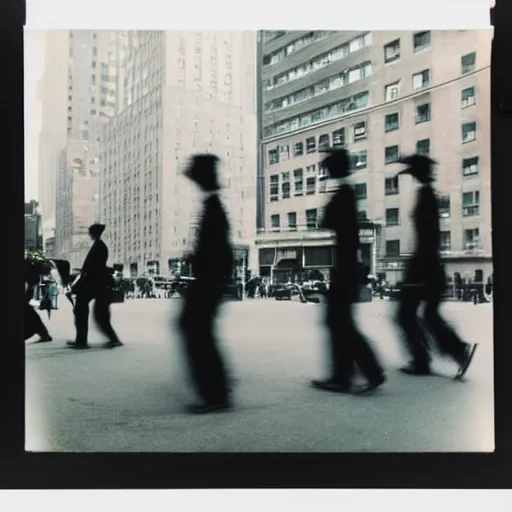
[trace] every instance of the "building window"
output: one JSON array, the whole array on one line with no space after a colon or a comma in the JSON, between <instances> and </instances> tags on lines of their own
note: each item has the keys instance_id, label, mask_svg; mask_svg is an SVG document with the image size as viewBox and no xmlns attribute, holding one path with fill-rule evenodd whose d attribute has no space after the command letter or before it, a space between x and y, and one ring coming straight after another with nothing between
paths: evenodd
<instances>
[{"instance_id":1,"label":"building window","mask_svg":"<svg viewBox=\"0 0 512 512\"><path fill-rule=\"evenodd\" d=\"M289 181L285 182L284 181L281 185L282 195L282 199L286 199L290 198L290 190L291 186Z\"/></svg>"},{"instance_id":2,"label":"building window","mask_svg":"<svg viewBox=\"0 0 512 512\"><path fill-rule=\"evenodd\" d=\"M461 74L463 75L471 72L475 70L476 64L476 54L477 53L473 52L472 53L465 55L461 57Z\"/></svg>"},{"instance_id":3,"label":"building window","mask_svg":"<svg viewBox=\"0 0 512 512\"><path fill-rule=\"evenodd\" d=\"M290 212L287 214L288 218L288 226L290 230L295 231L297 228L297 216L296 212Z\"/></svg>"},{"instance_id":4,"label":"building window","mask_svg":"<svg viewBox=\"0 0 512 512\"><path fill-rule=\"evenodd\" d=\"M299 142L294 144L294 155L295 157L302 156L303 154L304 149L304 145L303 142Z\"/></svg>"},{"instance_id":5,"label":"building window","mask_svg":"<svg viewBox=\"0 0 512 512\"><path fill-rule=\"evenodd\" d=\"M450 196L445 195L447 196L440 196L438 199L439 216L442 218L449 218L451 214L451 205Z\"/></svg>"},{"instance_id":6,"label":"building window","mask_svg":"<svg viewBox=\"0 0 512 512\"><path fill-rule=\"evenodd\" d=\"M271 151L270 149L268 153L269 157L269 165L277 164L279 161L278 149L273 149Z\"/></svg>"},{"instance_id":7,"label":"building window","mask_svg":"<svg viewBox=\"0 0 512 512\"><path fill-rule=\"evenodd\" d=\"M471 107L469 106L475 105L476 101L476 96L475 87L470 87L463 90L462 89L461 98L461 107L464 108Z\"/></svg>"},{"instance_id":8,"label":"building window","mask_svg":"<svg viewBox=\"0 0 512 512\"><path fill-rule=\"evenodd\" d=\"M315 137L310 137L306 139L306 153L308 154L316 152L316 141Z\"/></svg>"},{"instance_id":9,"label":"building window","mask_svg":"<svg viewBox=\"0 0 512 512\"><path fill-rule=\"evenodd\" d=\"M425 103L427 104L418 105L416 108L416 124L424 123L425 122L429 122L431 118L431 108L430 103Z\"/></svg>"},{"instance_id":10,"label":"building window","mask_svg":"<svg viewBox=\"0 0 512 512\"><path fill-rule=\"evenodd\" d=\"M329 175L326 167L320 163L318 167L318 177L319 181L325 180L328 179ZM325 189L321 191L325 193Z\"/></svg>"},{"instance_id":11,"label":"building window","mask_svg":"<svg viewBox=\"0 0 512 512\"><path fill-rule=\"evenodd\" d=\"M368 219L366 211L362 210L357 212L357 217L358 221L363 222L363 221L367 221Z\"/></svg>"},{"instance_id":12,"label":"building window","mask_svg":"<svg viewBox=\"0 0 512 512\"><path fill-rule=\"evenodd\" d=\"M443 251L450 251L451 249L451 232L449 231L441 231L440 234L440 250Z\"/></svg>"},{"instance_id":13,"label":"building window","mask_svg":"<svg viewBox=\"0 0 512 512\"><path fill-rule=\"evenodd\" d=\"M279 175L271 175L270 178L270 192L269 190L270 197L270 201L278 201L279 191Z\"/></svg>"},{"instance_id":14,"label":"building window","mask_svg":"<svg viewBox=\"0 0 512 512\"><path fill-rule=\"evenodd\" d=\"M310 210L306 210L306 223L307 229L316 229L317 227L317 209L308 209Z\"/></svg>"},{"instance_id":15,"label":"building window","mask_svg":"<svg viewBox=\"0 0 512 512\"><path fill-rule=\"evenodd\" d=\"M466 143L477 140L476 139L476 123L474 122L469 122L471 123L466 123L462 125L462 143Z\"/></svg>"},{"instance_id":16,"label":"building window","mask_svg":"<svg viewBox=\"0 0 512 512\"><path fill-rule=\"evenodd\" d=\"M424 31L422 32L418 32L413 35L413 46L414 52L418 51L430 46L431 42L431 31Z\"/></svg>"},{"instance_id":17,"label":"building window","mask_svg":"<svg viewBox=\"0 0 512 512\"><path fill-rule=\"evenodd\" d=\"M315 194L316 190L316 177L307 177L306 182L306 194L309 195Z\"/></svg>"},{"instance_id":18,"label":"building window","mask_svg":"<svg viewBox=\"0 0 512 512\"><path fill-rule=\"evenodd\" d=\"M293 171L294 183L294 194L295 196L299 196L303 194L303 169L301 168Z\"/></svg>"},{"instance_id":19,"label":"building window","mask_svg":"<svg viewBox=\"0 0 512 512\"><path fill-rule=\"evenodd\" d=\"M362 151L352 153L350 157L351 159L351 168L354 170L358 170L365 169L367 166L367 149Z\"/></svg>"},{"instance_id":20,"label":"building window","mask_svg":"<svg viewBox=\"0 0 512 512\"><path fill-rule=\"evenodd\" d=\"M463 193L462 201L463 209L463 216L466 217L475 216L479 215L479 191L473 191L469 192Z\"/></svg>"},{"instance_id":21,"label":"building window","mask_svg":"<svg viewBox=\"0 0 512 512\"><path fill-rule=\"evenodd\" d=\"M319 150L323 149L328 148L330 143L329 136L328 134L323 134L319 136L318 142L318 146Z\"/></svg>"},{"instance_id":22,"label":"building window","mask_svg":"<svg viewBox=\"0 0 512 512\"><path fill-rule=\"evenodd\" d=\"M289 146L287 145L281 145L278 147L279 151L279 157L278 161L282 161L281 162L289 159L290 155L289 150Z\"/></svg>"},{"instance_id":23,"label":"building window","mask_svg":"<svg viewBox=\"0 0 512 512\"><path fill-rule=\"evenodd\" d=\"M333 145L334 147L339 146L344 146L345 144L345 130L344 128L340 128L340 129L333 131L332 135L333 141Z\"/></svg>"},{"instance_id":24,"label":"building window","mask_svg":"<svg viewBox=\"0 0 512 512\"><path fill-rule=\"evenodd\" d=\"M391 114L387 114L385 117L385 132L390 132L399 129L399 115L398 113L395 113Z\"/></svg>"},{"instance_id":25,"label":"building window","mask_svg":"<svg viewBox=\"0 0 512 512\"><path fill-rule=\"evenodd\" d=\"M400 39L391 42L384 46L384 57L385 63L389 63L398 60L400 57Z\"/></svg>"},{"instance_id":26,"label":"building window","mask_svg":"<svg viewBox=\"0 0 512 512\"><path fill-rule=\"evenodd\" d=\"M478 168L479 158L477 155L476 157L466 158L462 160L462 173L464 177L473 176L478 175Z\"/></svg>"},{"instance_id":27,"label":"building window","mask_svg":"<svg viewBox=\"0 0 512 512\"><path fill-rule=\"evenodd\" d=\"M400 240L389 240L387 241L386 242L386 256L389 257L399 257L400 255Z\"/></svg>"},{"instance_id":28,"label":"building window","mask_svg":"<svg viewBox=\"0 0 512 512\"><path fill-rule=\"evenodd\" d=\"M390 209L386 209L385 215L386 221L386 226L398 226L399 224L399 209L397 208L388 208Z\"/></svg>"},{"instance_id":29,"label":"building window","mask_svg":"<svg viewBox=\"0 0 512 512\"><path fill-rule=\"evenodd\" d=\"M367 122L364 121L356 123L353 126L353 137L354 141L356 141L363 140L367 138L367 132L366 123Z\"/></svg>"},{"instance_id":30,"label":"building window","mask_svg":"<svg viewBox=\"0 0 512 512\"><path fill-rule=\"evenodd\" d=\"M399 194L399 180L398 175L394 177L385 179L385 194L386 196L395 195Z\"/></svg>"},{"instance_id":31,"label":"building window","mask_svg":"<svg viewBox=\"0 0 512 512\"><path fill-rule=\"evenodd\" d=\"M430 152L430 139L425 139L417 141L416 146L416 152L417 154L425 156L429 156Z\"/></svg>"},{"instance_id":32,"label":"building window","mask_svg":"<svg viewBox=\"0 0 512 512\"><path fill-rule=\"evenodd\" d=\"M474 228L472 229L466 229L464 232L464 250L472 250L480 248L480 243L479 228Z\"/></svg>"},{"instance_id":33,"label":"building window","mask_svg":"<svg viewBox=\"0 0 512 512\"><path fill-rule=\"evenodd\" d=\"M413 89L416 90L423 88L428 87L430 83L430 70L424 70L420 72L419 73L413 74Z\"/></svg>"},{"instance_id":34,"label":"building window","mask_svg":"<svg viewBox=\"0 0 512 512\"><path fill-rule=\"evenodd\" d=\"M397 145L392 145L394 146L389 146L385 148L385 163L388 164L394 163L398 160L399 156L399 146Z\"/></svg>"},{"instance_id":35,"label":"building window","mask_svg":"<svg viewBox=\"0 0 512 512\"><path fill-rule=\"evenodd\" d=\"M355 184L354 189L356 200L363 200L367 198L367 184L365 183L359 183Z\"/></svg>"},{"instance_id":36,"label":"building window","mask_svg":"<svg viewBox=\"0 0 512 512\"><path fill-rule=\"evenodd\" d=\"M274 214L276 215L271 215L271 226L273 230L278 230L280 227L280 215L278 214Z\"/></svg>"},{"instance_id":37,"label":"building window","mask_svg":"<svg viewBox=\"0 0 512 512\"><path fill-rule=\"evenodd\" d=\"M400 81L399 81L392 83L385 86L385 101L390 101L395 99L399 97L400 91Z\"/></svg>"},{"instance_id":38,"label":"building window","mask_svg":"<svg viewBox=\"0 0 512 512\"><path fill-rule=\"evenodd\" d=\"M264 132L265 137L293 131L330 119L336 118L353 111L366 107L369 101L369 92L365 91L315 110L307 112L299 116L287 119L277 124L271 126L265 127Z\"/></svg>"}]
</instances>

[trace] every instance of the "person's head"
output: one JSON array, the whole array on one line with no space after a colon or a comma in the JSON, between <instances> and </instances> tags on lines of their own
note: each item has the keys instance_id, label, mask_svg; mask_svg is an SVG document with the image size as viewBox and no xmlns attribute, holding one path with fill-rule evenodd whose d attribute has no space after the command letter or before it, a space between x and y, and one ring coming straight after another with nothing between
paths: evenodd
<instances>
[{"instance_id":1,"label":"person's head","mask_svg":"<svg viewBox=\"0 0 512 512\"><path fill-rule=\"evenodd\" d=\"M89 234L92 240L99 240L104 231L106 226L102 224L96 223L89 227Z\"/></svg>"},{"instance_id":2,"label":"person's head","mask_svg":"<svg viewBox=\"0 0 512 512\"><path fill-rule=\"evenodd\" d=\"M321 162L321 165L326 169L330 178L335 179L340 179L347 178L351 173L350 155L345 149L337 148L327 148L320 151L328 154Z\"/></svg>"},{"instance_id":3,"label":"person's head","mask_svg":"<svg viewBox=\"0 0 512 512\"><path fill-rule=\"evenodd\" d=\"M425 155L414 154L409 156L402 157L397 161L404 164L408 167L399 173L397 175L409 174L423 184L427 184L435 181L434 170L434 165L437 162Z\"/></svg>"},{"instance_id":4,"label":"person's head","mask_svg":"<svg viewBox=\"0 0 512 512\"><path fill-rule=\"evenodd\" d=\"M188 167L185 172L186 176L193 181L205 192L215 192L219 190L220 186L218 182L217 167L219 160L217 156L209 154L199 154L192 157Z\"/></svg>"}]
</instances>

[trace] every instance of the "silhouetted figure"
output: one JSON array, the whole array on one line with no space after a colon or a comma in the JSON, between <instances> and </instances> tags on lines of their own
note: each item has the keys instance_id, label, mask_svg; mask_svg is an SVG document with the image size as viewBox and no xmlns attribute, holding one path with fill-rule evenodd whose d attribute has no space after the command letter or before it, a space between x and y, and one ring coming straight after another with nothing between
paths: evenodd
<instances>
[{"instance_id":1,"label":"silhouetted figure","mask_svg":"<svg viewBox=\"0 0 512 512\"><path fill-rule=\"evenodd\" d=\"M50 293L50 284L46 282L42 289L42 296L40 301L39 310L42 311L46 311L49 321L51 318L51 312L53 308L53 302Z\"/></svg>"},{"instance_id":2,"label":"silhouetted figure","mask_svg":"<svg viewBox=\"0 0 512 512\"><path fill-rule=\"evenodd\" d=\"M194 252L190 257L193 272L195 279L189 283L186 291L184 304L180 319L180 323L192 378L202 401L199 405L191 406L189 410L194 413L207 413L230 408L229 389L225 367L214 335L214 322L220 304L233 271L233 252L229 234L229 224L225 211L217 194L219 187L216 170L218 158L212 155L198 155L193 157L191 163L186 172L186 176L197 184L207 196L204 201L204 207Z\"/></svg>"},{"instance_id":3,"label":"silhouetted figure","mask_svg":"<svg viewBox=\"0 0 512 512\"><path fill-rule=\"evenodd\" d=\"M74 292L76 296L76 303L74 308L76 332L76 341L67 343L71 348L80 349L88 348L87 338L88 334L89 306L90 301L95 299L93 311L95 319L101 332L110 340L105 344L105 348L114 348L122 345L110 322L110 307L109 272L106 265L108 258L108 249L106 245L100 238L106 226L100 224L93 224L88 230L93 243L84 261L80 279L74 285Z\"/></svg>"},{"instance_id":4,"label":"silhouetted figure","mask_svg":"<svg viewBox=\"0 0 512 512\"><path fill-rule=\"evenodd\" d=\"M397 321L404 333L407 345L413 361L401 369L404 373L415 375L426 375L430 373L431 358L426 333L430 334L443 354L451 356L459 365L459 374L464 373L469 365L473 352L471 345L462 341L455 332L440 315L439 310L446 284L446 278L440 255L440 229L437 197L431 184L434 180L433 171L434 160L422 155L414 155L398 160L408 166L401 174L410 174L422 184L412 216L416 233L416 244L415 251L408 263L402 288ZM426 301L422 328L418 318L418 309L422 301Z\"/></svg>"},{"instance_id":5,"label":"silhouetted figure","mask_svg":"<svg viewBox=\"0 0 512 512\"><path fill-rule=\"evenodd\" d=\"M42 263L35 263L25 260L25 279L26 287L24 305L24 339L27 340L36 334L38 334L39 338L36 343L52 342L52 338L39 315L30 304L30 302L34 296L34 291L39 283L40 282Z\"/></svg>"},{"instance_id":6,"label":"silhouetted figure","mask_svg":"<svg viewBox=\"0 0 512 512\"><path fill-rule=\"evenodd\" d=\"M384 384L385 378L382 369L369 343L356 326L352 311L353 303L357 302L359 288L358 267L359 228L355 195L351 186L345 182L338 189L326 207L321 227L334 231L336 235L336 258L331 275L331 281L327 296L327 306L326 323L330 333L331 354L333 366L333 372L330 379L322 381L312 381L314 387L328 391L347 392L353 391L353 380L356 364L367 379L367 384L359 392L369 392ZM341 179L350 176L350 164L348 152L340 149L332 149L321 164L327 169L330 178Z\"/></svg>"}]
</instances>

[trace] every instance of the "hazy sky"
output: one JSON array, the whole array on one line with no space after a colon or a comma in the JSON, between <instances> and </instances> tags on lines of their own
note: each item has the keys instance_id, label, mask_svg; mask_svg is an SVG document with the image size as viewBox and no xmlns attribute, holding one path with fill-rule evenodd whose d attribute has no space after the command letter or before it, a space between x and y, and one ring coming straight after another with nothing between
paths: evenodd
<instances>
[{"instance_id":1,"label":"hazy sky","mask_svg":"<svg viewBox=\"0 0 512 512\"><path fill-rule=\"evenodd\" d=\"M41 104L37 99L37 84L44 70L44 30L30 30L25 29L25 42L24 57L25 67L25 104L25 200L38 199L38 177L39 173L38 164L38 150L39 134L41 127Z\"/></svg>"}]
</instances>

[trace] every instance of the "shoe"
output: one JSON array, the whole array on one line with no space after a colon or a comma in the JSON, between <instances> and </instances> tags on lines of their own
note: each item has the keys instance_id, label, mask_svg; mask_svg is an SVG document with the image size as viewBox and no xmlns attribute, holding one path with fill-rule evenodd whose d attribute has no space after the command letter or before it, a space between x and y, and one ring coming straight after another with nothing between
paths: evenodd
<instances>
[{"instance_id":1,"label":"shoe","mask_svg":"<svg viewBox=\"0 0 512 512\"><path fill-rule=\"evenodd\" d=\"M314 388L323 390L328 391L340 393L352 393L352 385L349 383L337 381L333 379L329 379L327 380L314 380L310 383Z\"/></svg>"},{"instance_id":2,"label":"shoe","mask_svg":"<svg viewBox=\"0 0 512 512\"><path fill-rule=\"evenodd\" d=\"M40 339L37 340L33 343L42 343L49 342L53 341L53 338L48 334L44 335L46 336L41 336Z\"/></svg>"},{"instance_id":3,"label":"shoe","mask_svg":"<svg viewBox=\"0 0 512 512\"><path fill-rule=\"evenodd\" d=\"M408 375L423 376L431 375L430 365L426 364L419 364L412 362L407 365L401 368L400 367L400 371Z\"/></svg>"},{"instance_id":4,"label":"shoe","mask_svg":"<svg viewBox=\"0 0 512 512\"><path fill-rule=\"evenodd\" d=\"M355 391L355 394L360 395L364 395L369 394L375 391L383 385L387 380L387 379L383 374L382 376L375 380L369 382Z\"/></svg>"},{"instance_id":5,"label":"shoe","mask_svg":"<svg viewBox=\"0 0 512 512\"><path fill-rule=\"evenodd\" d=\"M216 403L208 403L191 405L187 407L187 412L194 414L206 414L216 412L222 412L231 409L231 404L227 401Z\"/></svg>"},{"instance_id":6,"label":"shoe","mask_svg":"<svg viewBox=\"0 0 512 512\"><path fill-rule=\"evenodd\" d=\"M66 344L69 348L78 349L87 349L90 347L86 344L82 343L77 343L72 341L68 341Z\"/></svg>"},{"instance_id":7,"label":"shoe","mask_svg":"<svg viewBox=\"0 0 512 512\"><path fill-rule=\"evenodd\" d=\"M103 347L104 348L109 348L109 349L123 346L124 345L121 341L117 340L119 341L110 341L104 344Z\"/></svg>"},{"instance_id":8,"label":"shoe","mask_svg":"<svg viewBox=\"0 0 512 512\"><path fill-rule=\"evenodd\" d=\"M461 357L458 362L459 364L459 368L454 380L460 379L464 376L468 369L473 359L474 354L478 345L479 344L475 344L465 343L464 353Z\"/></svg>"}]
</instances>

